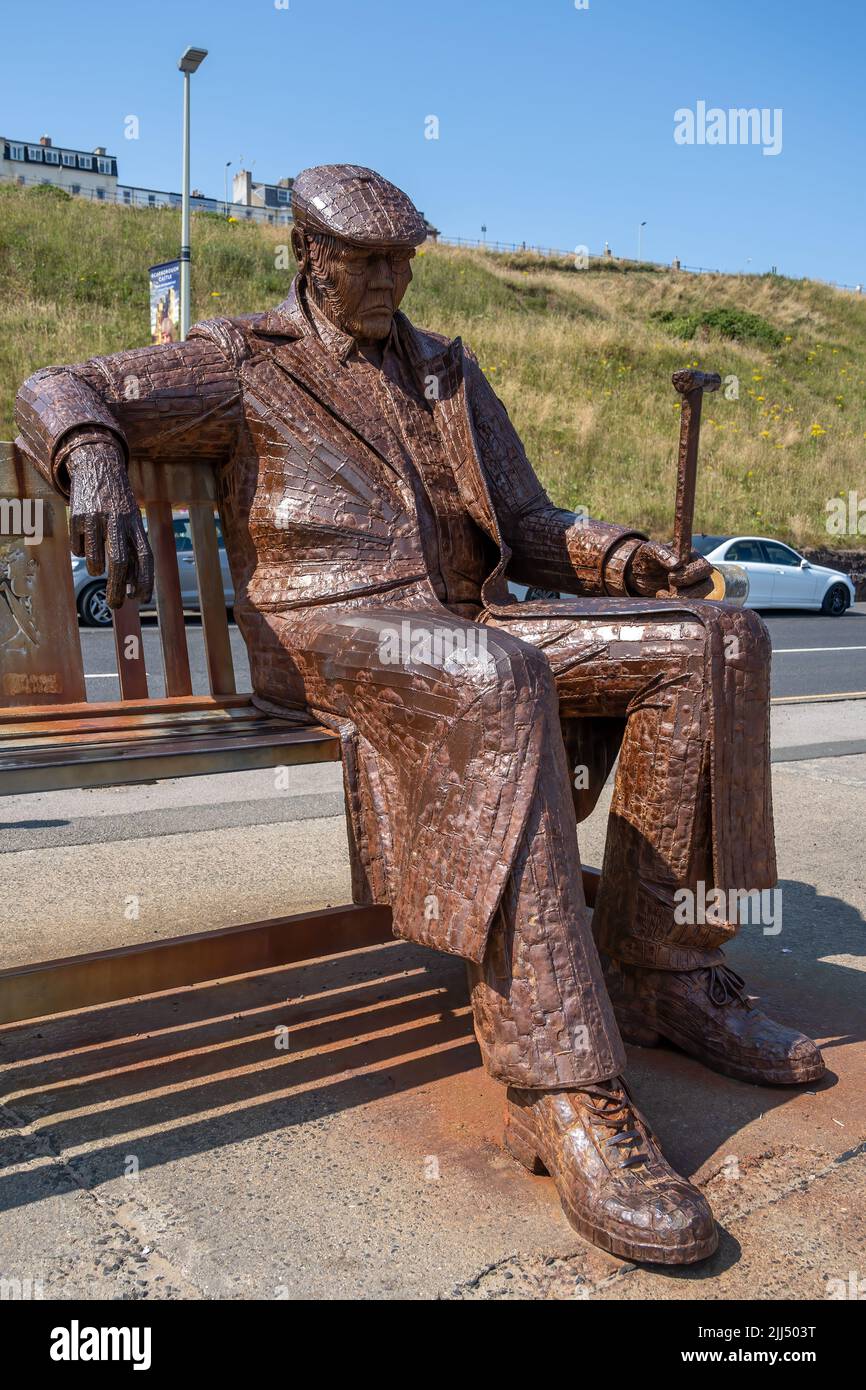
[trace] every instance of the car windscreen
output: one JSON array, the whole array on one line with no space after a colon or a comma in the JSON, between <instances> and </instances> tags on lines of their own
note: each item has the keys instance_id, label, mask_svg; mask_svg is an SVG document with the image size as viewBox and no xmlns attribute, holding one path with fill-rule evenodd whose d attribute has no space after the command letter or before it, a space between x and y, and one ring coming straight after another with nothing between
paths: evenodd
<instances>
[{"instance_id":1,"label":"car windscreen","mask_svg":"<svg viewBox=\"0 0 866 1390\"><path fill-rule=\"evenodd\" d=\"M693 538L692 547L699 555L706 556L722 544L726 537L722 536L698 535Z\"/></svg>"}]
</instances>

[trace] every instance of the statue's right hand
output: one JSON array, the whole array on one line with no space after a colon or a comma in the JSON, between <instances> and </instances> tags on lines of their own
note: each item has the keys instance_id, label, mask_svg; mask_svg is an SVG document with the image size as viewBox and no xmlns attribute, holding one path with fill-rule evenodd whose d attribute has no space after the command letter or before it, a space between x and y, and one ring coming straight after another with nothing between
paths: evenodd
<instances>
[{"instance_id":1,"label":"statue's right hand","mask_svg":"<svg viewBox=\"0 0 866 1390\"><path fill-rule=\"evenodd\" d=\"M85 557L89 573L98 576L107 571L106 600L111 609L120 607L126 597L149 600L153 583L153 558L138 506L129 483L122 449L112 438L102 441L84 443L72 449L65 460L70 476L70 535L73 554Z\"/></svg>"}]
</instances>

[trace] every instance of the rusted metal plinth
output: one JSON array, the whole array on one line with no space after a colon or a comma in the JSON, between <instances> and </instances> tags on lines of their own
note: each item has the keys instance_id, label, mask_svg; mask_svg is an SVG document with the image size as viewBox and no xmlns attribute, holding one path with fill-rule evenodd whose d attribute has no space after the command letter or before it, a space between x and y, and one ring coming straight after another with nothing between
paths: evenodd
<instances>
[{"instance_id":1,"label":"rusted metal plinth","mask_svg":"<svg viewBox=\"0 0 866 1390\"><path fill-rule=\"evenodd\" d=\"M0 971L0 1025L71 1011L280 966L335 955L384 943L391 939L391 911L386 906L348 905L334 908L21 966ZM583 869L585 896L592 906L599 877L597 870Z\"/></svg>"}]
</instances>

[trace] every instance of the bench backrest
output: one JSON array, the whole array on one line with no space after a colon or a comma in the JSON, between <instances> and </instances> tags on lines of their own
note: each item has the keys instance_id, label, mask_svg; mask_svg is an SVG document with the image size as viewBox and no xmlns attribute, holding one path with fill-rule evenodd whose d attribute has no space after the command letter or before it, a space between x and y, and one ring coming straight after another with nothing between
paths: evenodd
<instances>
[{"instance_id":1,"label":"bench backrest","mask_svg":"<svg viewBox=\"0 0 866 1390\"><path fill-rule=\"evenodd\" d=\"M76 703L87 699L70 557L71 553L65 503L12 444L0 442L0 707ZM130 478L138 503L145 510L155 563L157 616L167 697L190 696L192 688L171 507L186 507L190 517L210 692L215 696L233 696L236 690L215 521L215 483L212 469L206 464L162 463L158 466L130 464ZM114 615L114 631L121 696L125 701L149 698L138 605L128 600ZM42 537L37 543L28 543L28 532Z\"/></svg>"}]
</instances>

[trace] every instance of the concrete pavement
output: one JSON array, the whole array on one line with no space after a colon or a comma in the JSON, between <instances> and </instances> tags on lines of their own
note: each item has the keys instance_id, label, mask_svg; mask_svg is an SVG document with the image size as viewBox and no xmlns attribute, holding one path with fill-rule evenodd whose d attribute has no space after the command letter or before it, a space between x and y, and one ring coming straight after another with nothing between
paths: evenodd
<instances>
[{"instance_id":1,"label":"concrete pavement","mask_svg":"<svg viewBox=\"0 0 866 1390\"><path fill-rule=\"evenodd\" d=\"M587 1246L567 1227L549 1179L528 1177L499 1148L501 1090L482 1073L472 1035L461 963L402 943L0 1032L0 1277L35 1281L46 1297L327 1298L824 1298L830 1280L866 1276L864 1189L866 1154L866 960L862 833L866 810L866 754L852 750L864 736L866 701L774 709L774 784L784 916L778 936L747 927L728 954L768 1011L819 1039L832 1074L811 1090L756 1088L716 1076L672 1049L629 1049L629 1080L673 1163L703 1185L723 1230L720 1252L703 1266L682 1273L637 1269ZM53 794L0 801L5 911L0 936L5 964L347 901L348 871L337 767L294 769L289 793L275 794L272 772L189 779L138 788ZM601 863L605 805L580 830L584 859Z\"/></svg>"}]
</instances>

